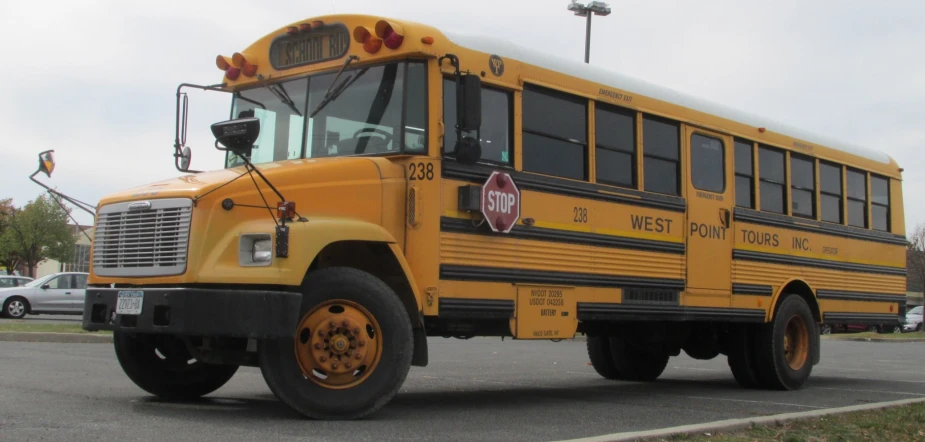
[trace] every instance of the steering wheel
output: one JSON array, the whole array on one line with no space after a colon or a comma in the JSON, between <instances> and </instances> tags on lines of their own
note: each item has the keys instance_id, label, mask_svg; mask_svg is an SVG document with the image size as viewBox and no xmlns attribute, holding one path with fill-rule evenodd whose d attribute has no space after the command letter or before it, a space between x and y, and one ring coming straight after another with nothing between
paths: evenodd
<instances>
[{"instance_id":1,"label":"steering wheel","mask_svg":"<svg viewBox=\"0 0 925 442\"><path fill-rule=\"evenodd\" d=\"M363 128L357 131L356 131L353 137L354 139L358 139L359 136L364 133L370 133L370 135L376 134L382 137L384 142L386 145L393 141L393 135L389 133L379 129L375 128ZM359 151L361 145L358 142L356 152L357 154L364 153Z\"/></svg>"}]
</instances>

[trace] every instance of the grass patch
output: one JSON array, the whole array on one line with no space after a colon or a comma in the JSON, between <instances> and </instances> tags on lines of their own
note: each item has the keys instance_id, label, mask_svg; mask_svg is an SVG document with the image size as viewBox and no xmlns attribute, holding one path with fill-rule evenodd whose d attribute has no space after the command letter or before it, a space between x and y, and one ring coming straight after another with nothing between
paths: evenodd
<instances>
[{"instance_id":1,"label":"grass patch","mask_svg":"<svg viewBox=\"0 0 925 442\"><path fill-rule=\"evenodd\" d=\"M772 441L777 442L829 442L852 441L891 441L900 442L925 440L925 402L879 410L852 412L805 420L792 421L783 425L755 426L749 429L726 434L700 435L689 436L683 435L661 440L666 441L687 441L700 442L709 441L732 442Z\"/></svg>"},{"instance_id":2,"label":"grass patch","mask_svg":"<svg viewBox=\"0 0 925 442\"><path fill-rule=\"evenodd\" d=\"M60 323L38 323L16 322L5 322L0 324L0 332L41 332L64 333L112 333L108 331L89 332L81 328L81 324L77 323L72 324L68 323L64 324Z\"/></svg>"},{"instance_id":3,"label":"grass patch","mask_svg":"<svg viewBox=\"0 0 925 442\"><path fill-rule=\"evenodd\" d=\"M827 335L823 336L829 339L863 339L872 338L888 340L906 340L925 339L925 332L888 333L882 334L874 332L863 332L859 333L847 333Z\"/></svg>"}]
</instances>

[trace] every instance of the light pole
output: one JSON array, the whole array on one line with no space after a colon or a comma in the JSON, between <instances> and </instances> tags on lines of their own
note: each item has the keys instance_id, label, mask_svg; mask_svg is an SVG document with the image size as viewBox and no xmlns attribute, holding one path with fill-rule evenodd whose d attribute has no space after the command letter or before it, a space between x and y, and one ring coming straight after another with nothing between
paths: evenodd
<instances>
[{"instance_id":1,"label":"light pole","mask_svg":"<svg viewBox=\"0 0 925 442\"><path fill-rule=\"evenodd\" d=\"M590 49L590 43L591 21L592 15L606 16L610 14L611 10L608 4L601 1L591 1L587 6L581 3L577 3L576 0L572 0L568 7L568 11L573 11L576 16L586 17L586 30L585 53L585 63L589 63Z\"/></svg>"}]
</instances>

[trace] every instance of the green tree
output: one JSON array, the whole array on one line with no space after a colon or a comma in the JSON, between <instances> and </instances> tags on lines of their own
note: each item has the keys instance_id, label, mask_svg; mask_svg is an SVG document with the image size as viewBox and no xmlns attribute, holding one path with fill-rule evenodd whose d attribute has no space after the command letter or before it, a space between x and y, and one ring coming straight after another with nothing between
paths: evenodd
<instances>
[{"instance_id":1,"label":"green tree","mask_svg":"<svg viewBox=\"0 0 925 442\"><path fill-rule=\"evenodd\" d=\"M4 250L10 253L15 253L27 269L28 276L34 277L34 267L43 260L50 259L64 262L70 259L73 253L76 240L75 232L68 223L70 209L66 210L55 201L53 196L43 194L28 203L21 209L16 211L9 219L8 226L0 240L0 250Z\"/></svg>"},{"instance_id":2,"label":"green tree","mask_svg":"<svg viewBox=\"0 0 925 442\"><path fill-rule=\"evenodd\" d=\"M0 199L0 266L5 267L7 274L11 274L19 264L20 260L17 254L11 250L7 250L3 241L4 233L8 228L11 219L17 211L10 198L5 199Z\"/></svg>"}]
</instances>

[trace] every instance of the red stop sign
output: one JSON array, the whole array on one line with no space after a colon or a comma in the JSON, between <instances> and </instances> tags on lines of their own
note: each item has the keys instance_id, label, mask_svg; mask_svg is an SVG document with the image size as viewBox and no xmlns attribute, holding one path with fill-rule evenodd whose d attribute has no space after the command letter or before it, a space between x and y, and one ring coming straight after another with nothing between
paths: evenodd
<instances>
[{"instance_id":1,"label":"red stop sign","mask_svg":"<svg viewBox=\"0 0 925 442\"><path fill-rule=\"evenodd\" d=\"M494 171L482 186L481 197L481 211L489 225L494 232L508 233L520 218L520 192L510 175L505 172Z\"/></svg>"}]
</instances>

